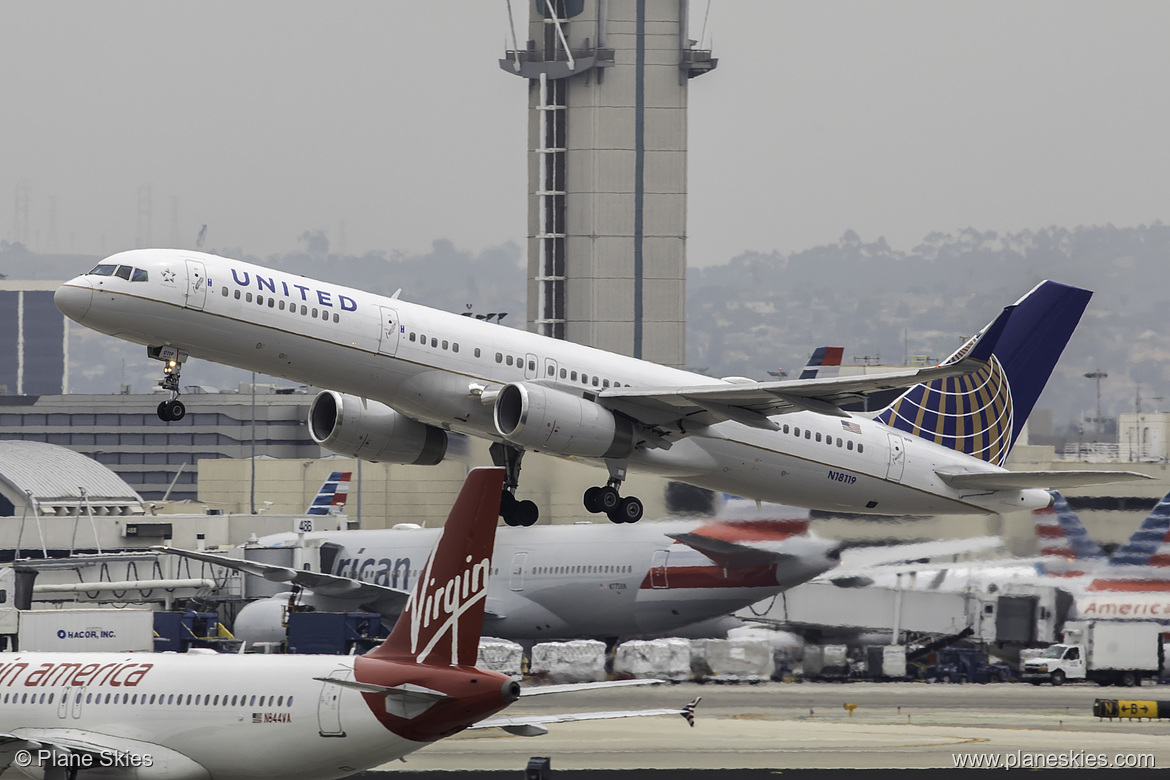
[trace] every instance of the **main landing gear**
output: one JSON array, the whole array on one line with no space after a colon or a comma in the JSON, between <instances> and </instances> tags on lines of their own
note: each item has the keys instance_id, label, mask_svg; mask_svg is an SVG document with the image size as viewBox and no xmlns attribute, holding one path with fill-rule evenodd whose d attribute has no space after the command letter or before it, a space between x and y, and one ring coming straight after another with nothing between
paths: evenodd
<instances>
[{"instance_id":1,"label":"main landing gear","mask_svg":"<svg viewBox=\"0 0 1170 780\"><path fill-rule=\"evenodd\" d=\"M539 510L535 502L528 500L518 500L515 496L520 469L520 463L524 453L522 449L493 442L489 449L494 465L505 467L505 481L501 499L500 514L507 526L530 526L535 524L539 517Z\"/></svg>"},{"instance_id":2,"label":"main landing gear","mask_svg":"<svg viewBox=\"0 0 1170 780\"><path fill-rule=\"evenodd\" d=\"M164 377L159 383L160 387L171 394L170 400L163 401L158 405L157 412L159 418L165 422L180 421L185 415L185 406L178 398L180 391L179 383L182 363L186 361L189 354L172 346L147 347L148 356L164 362Z\"/></svg>"},{"instance_id":3,"label":"main landing gear","mask_svg":"<svg viewBox=\"0 0 1170 780\"><path fill-rule=\"evenodd\" d=\"M598 486L591 487L586 490L583 497L584 506L590 513L605 513L613 523L634 523L642 518L644 511L643 504L638 498L631 496L622 498L619 493L620 484L625 480L626 468L624 461L606 460L611 477L604 487Z\"/></svg>"}]
</instances>

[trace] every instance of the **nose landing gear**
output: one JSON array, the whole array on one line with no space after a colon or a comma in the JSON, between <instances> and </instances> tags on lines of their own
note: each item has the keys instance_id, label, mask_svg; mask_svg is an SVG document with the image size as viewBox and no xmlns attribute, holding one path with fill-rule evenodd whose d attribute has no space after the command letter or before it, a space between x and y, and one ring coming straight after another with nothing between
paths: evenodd
<instances>
[{"instance_id":1,"label":"nose landing gear","mask_svg":"<svg viewBox=\"0 0 1170 780\"><path fill-rule=\"evenodd\" d=\"M626 469L624 462L607 460L607 466L610 472L610 478L605 486L596 486L586 489L583 498L584 507L591 513L605 513L613 523L634 523L642 518L644 510L642 503L638 498L631 496L622 498L619 493L619 488L625 477Z\"/></svg>"},{"instance_id":2,"label":"nose landing gear","mask_svg":"<svg viewBox=\"0 0 1170 780\"><path fill-rule=\"evenodd\" d=\"M165 422L180 421L185 415L185 406L178 398L180 391L179 383L182 363L186 361L189 354L172 346L147 347L148 356L164 362L164 378L159 382L160 388L171 393L171 398L159 404L157 410L158 417Z\"/></svg>"}]
</instances>

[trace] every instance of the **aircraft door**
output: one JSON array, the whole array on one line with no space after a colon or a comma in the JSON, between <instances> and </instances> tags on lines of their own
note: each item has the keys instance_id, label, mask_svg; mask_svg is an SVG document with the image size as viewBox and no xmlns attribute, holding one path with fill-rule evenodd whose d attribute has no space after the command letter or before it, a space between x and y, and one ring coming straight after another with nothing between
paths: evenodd
<instances>
[{"instance_id":1,"label":"aircraft door","mask_svg":"<svg viewBox=\"0 0 1170 780\"><path fill-rule=\"evenodd\" d=\"M196 260L186 259L187 271L187 282L185 307L197 310L203 310L206 301L207 281L204 263Z\"/></svg>"},{"instance_id":2,"label":"aircraft door","mask_svg":"<svg viewBox=\"0 0 1170 780\"><path fill-rule=\"evenodd\" d=\"M68 713L70 701L70 697L73 690L73 687L66 687L62 694L62 696L58 708L58 715L59 719L65 719Z\"/></svg>"},{"instance_id":3,"label":"aircraft door","mask_svg":"<svg viewBox=\"0 0 1170 780\"><path fill-rule=\"evenodd\" d=\"M71 714L73 718L80 718L82 710L83 698L85 692L83 687L78 687L74 689Z\"/></svg>"},{"instance_id":4,"label":"aircraft door","mask_svg":"<svg viewBox=\"0 0 1170 780\"><path fill-rule=\"evenodd\" d=\"M888 434L889 440L889 458L886 479L896 482L900 482L904 472L906 459L905 446L905 442L900 434L892 434Z\"/></svg>"},{"instance_id":5,"label":"aircraft door","mask_svg":"<svg viewBox=\"0 0 1170 780\"><path fill-rule=\"evenodd\" d=\"M379 353L384 355L395 356L402 327L396 311L385 307L379 307L381 314L381 324L379 340Z\"/></svg>"},{"instance_id":6,"label":"aircraft door","mask_svg":"<svg viewBox=\"0 0 1170 780\"><path fill-rule=\"evenodd\" d=\"M510 586L512 591L522 591L524 588L524 570L528 553L526 552L516 552L513 557L510 575Z\"/></svg>"},{"instance_id":7,"label":"aircraft door","mask_svg":"<svg viewBox=\"0 0 1170 780\"><path fill-rule=\"evenodd\" d=\"M530 353L526 355L524 370L524 375L526 379L536 379L538 376L538 358L533 354Z\"/></svg>"},{"instance_id":8,"label":"aircraft door","mask_svg":"<svg viewBox=\"0 0 1170 780\"><path fill-rule=\"evenodd\" d=\"M545 366L544 378L549 380L556 379L558 366L556 361L551 358L546 358L544 362Z\"/></svg>"},{"instance_id":9,"label":"aircraft door","mask_svg":"<svg viewBox=\"0 0 1170 780\"><path fill-rule=\"evenodd\" d=\"M668 550L658 550L653 553L650 573L651 587L657 589L663 589L668 588L667 567L667 563L669 552Z\"/></svg>"},{"instance_id":10,"label":"aircraft door","mask_svg":"<svg viewBox=\"0 0 1170 780\"><path fill-rule=\"evenodd\" d=\"M318 706L319 735L323 737L347 737L342 727L340 712L342 687L326 681L322 686ZM335 669L328 676L335 679L350 679L352 668L342 666Z\"/></svg>"}]
</instances>

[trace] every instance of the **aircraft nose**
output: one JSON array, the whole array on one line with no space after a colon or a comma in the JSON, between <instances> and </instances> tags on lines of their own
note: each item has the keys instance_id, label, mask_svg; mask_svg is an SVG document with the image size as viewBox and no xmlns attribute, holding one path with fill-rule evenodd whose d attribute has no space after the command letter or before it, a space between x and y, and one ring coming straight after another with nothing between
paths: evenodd
<instances>
[{"instance_id":1,"label":"aircraft nose","mask_svg":"<svg viewBox=\"0 0 1170 780\"><path fill-rule=\"evenodd\" d=\"M91 282L84 277L77 277L61 285L54 293L54 303L60 311L74 321L81 322L88 312L92 302L93 288Z\"/></svg>"}]
</instances>

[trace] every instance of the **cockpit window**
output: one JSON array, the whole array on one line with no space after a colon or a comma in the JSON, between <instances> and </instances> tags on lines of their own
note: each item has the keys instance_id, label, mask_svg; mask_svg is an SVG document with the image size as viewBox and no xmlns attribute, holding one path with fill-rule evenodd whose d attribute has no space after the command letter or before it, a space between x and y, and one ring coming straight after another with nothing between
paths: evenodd
<instances>
[{"instance_id":1,"label":"cockpit window","mask_svg":"<svg viewBox=\"0 0 1170 780\"><path fill-rule=\"evenodd\" d=\"M119 265L115 271L115 275L128 281L129 280L134 269L131 266Z\"/></svg>"},{"instance_id":2,"label":"cockpit window","mask_svg":"<svg viewBox=\"0 0 1170 780\"><path fill-rule=\"evenodd\" d=\"M105 276L113 275L117 267L114 265L99 264L88 273L92 275Z\"/></svg>"},{"instance_id":3,"label":"cockpit window","mask_svg":"<svg viewBox=\"0 0 1170 780\"><path fill-rule=\"evenodd\" d=\"M132 275L131 280L133 282L148 282L148 274L147 270L135 268Z\"/></svg>"}]
</instances>

